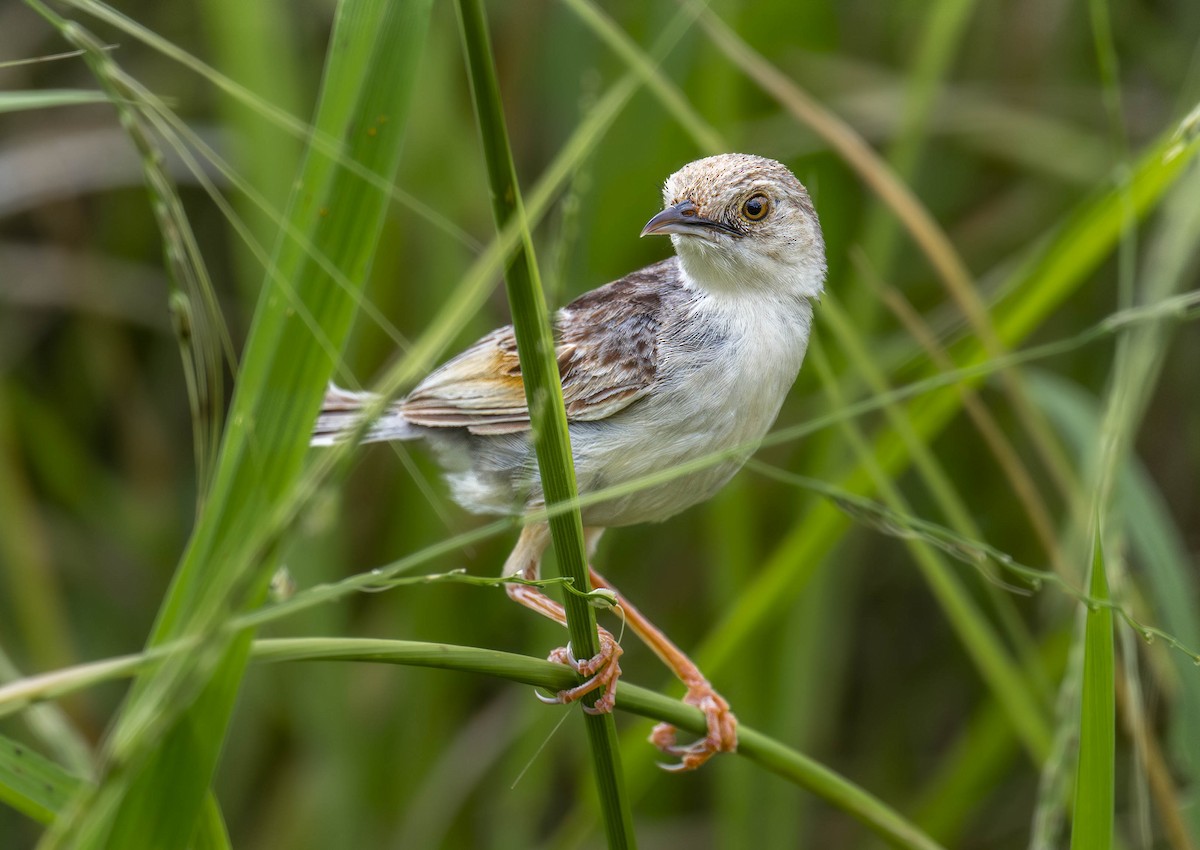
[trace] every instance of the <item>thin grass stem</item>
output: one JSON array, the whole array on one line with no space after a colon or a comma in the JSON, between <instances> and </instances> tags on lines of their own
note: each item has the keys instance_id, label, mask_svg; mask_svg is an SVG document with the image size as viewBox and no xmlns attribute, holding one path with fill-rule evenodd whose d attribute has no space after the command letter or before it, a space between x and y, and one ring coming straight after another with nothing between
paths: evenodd
<instances>
[{"instance_id":1,"label":"thin grass stem","mask_svg":"<svg viewBox=\"0 0 1200 850\"><path fill-rule=\"evenodd\" d=\"M482 0L460 0L457 6L474 103L482 137L496 227L501 233L515 221L521 236L520 246L507 264L505 279L532 428L542 491L547 505L573 504L578 495L554 339L511 152ZM610 714L585 714L585 721L608 844L613 850L636 847L631 805L625 791L615 724ZM559 571L579 589L590 591L581 517L578 506L549 518ZM601 651L594 610L580 597L568 593L563 600L572 647L579 657L591 658ZM589 707L601 694L596 692L583 698Z\"/></svg>"}]
</instances>

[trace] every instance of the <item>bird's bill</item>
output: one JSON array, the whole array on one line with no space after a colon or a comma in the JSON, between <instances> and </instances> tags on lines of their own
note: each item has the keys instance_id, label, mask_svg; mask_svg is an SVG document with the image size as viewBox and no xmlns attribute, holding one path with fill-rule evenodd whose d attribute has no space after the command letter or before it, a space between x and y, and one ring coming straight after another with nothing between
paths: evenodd
<instances>
[{"instance_id":1,"label":"bird's bill","mask_svg":"<svg viewBox=\"0 0 1200 850\"><path fill-rule=\"evenodd\" d=\"M678 234L713 239L716 233L735 235L742 235L723 223L700 216L696 207L691 201L685 201L673 206L668 207L656 215L644 226L640 236Z\"/></svg>"}]
</instances>

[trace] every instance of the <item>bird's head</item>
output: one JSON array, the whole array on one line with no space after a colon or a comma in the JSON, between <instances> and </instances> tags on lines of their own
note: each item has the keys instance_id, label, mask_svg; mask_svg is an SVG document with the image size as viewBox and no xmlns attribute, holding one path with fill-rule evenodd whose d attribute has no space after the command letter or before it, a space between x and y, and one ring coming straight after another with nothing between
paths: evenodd
<instances>
[{"instance_id":1,"label":"bird's head","mask_svg":"<svg viewBox=\"0 0 1200 850\"><path fill-rule=\"evenodd\" d=\"M667 178L664 188L665 209L648 222L640 235L669 234L686 275L697 285L713 292L736 292L756 290L814 298L821 294L826 268L824 244L818 219L807 191L786 166L773 160L746 154L724 154L693 161Z\"/></svg>"}]
</instances>

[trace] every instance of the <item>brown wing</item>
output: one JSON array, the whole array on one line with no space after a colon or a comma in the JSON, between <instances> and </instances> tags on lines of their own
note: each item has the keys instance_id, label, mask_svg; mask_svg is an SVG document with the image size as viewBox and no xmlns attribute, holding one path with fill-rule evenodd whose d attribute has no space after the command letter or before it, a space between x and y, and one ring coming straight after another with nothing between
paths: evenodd
<instances>
[{"instance_id":1,"label":"brown wing","mask_svg":"<svg viewBox=\"0 0 1200 850\"><path fill-rule=\"evenodd\" d=\"M642 396L654 381L657 368L659 331L662 321L664 288L679 286L675 261L665 261L581 296L558 312L555 322L556 354L569 421L600 420L621 410ZM524 431L530 426L514 333L511 325L492 332L427 377L401 404L405 417L414 424L429 427L464 427L474 434L497 434Z\"/></svg>"}]
</instances>

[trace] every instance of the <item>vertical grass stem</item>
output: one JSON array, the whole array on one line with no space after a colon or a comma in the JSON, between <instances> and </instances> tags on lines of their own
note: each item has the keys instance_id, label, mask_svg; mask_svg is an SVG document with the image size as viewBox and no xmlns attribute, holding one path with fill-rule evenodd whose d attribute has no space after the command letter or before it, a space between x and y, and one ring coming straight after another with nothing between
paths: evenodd
<instances>
[{"instance_id":1,"label":"vertical grass stem","mask_svg":"<svg viewBox=\"0 0 1200 850\"><path fill-rule=\"evenodd\" d=\"M565 410L550 321L515 172L482 0L460 0L457 6L473 96L488 170L496 228L501 232L515 219L521 228L521 243L506 266L505 279L532 425L542 487L547 506L576 500L577 492ZM615 848L635 847L631 810L623 785L615 725L611 715L586 715L585 719L609 846ZM549 521L561 575L570 578L576 588L589 589L580 512L576 510L552 514ZM564 600L572 645L579 657L591 657L600 650L594 614L585 600L567 593Z\"/></svg>"}]
</instances>

